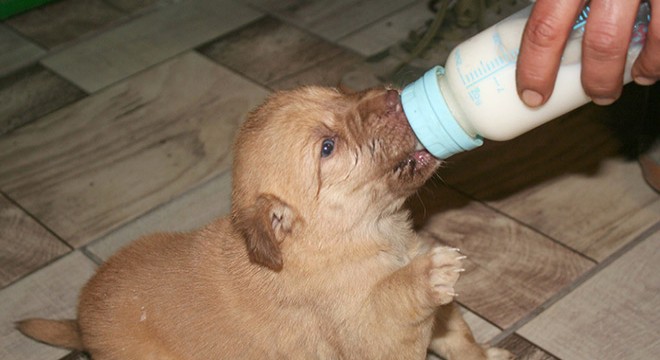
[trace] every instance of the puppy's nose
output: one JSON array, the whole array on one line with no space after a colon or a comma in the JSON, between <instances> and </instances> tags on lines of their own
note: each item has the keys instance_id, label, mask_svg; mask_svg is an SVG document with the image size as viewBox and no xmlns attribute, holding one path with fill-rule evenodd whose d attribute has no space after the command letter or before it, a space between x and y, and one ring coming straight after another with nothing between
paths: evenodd
<instances>
[{"instance_id":1,"label":"puppy's nose","mask_svg":"<svg viewBox=\"0 0 660 360\"><path fill-rule=\"evenodd\" d=\"M398 91L389 89L391 90L387 90L385 97L386 97L386 105L388 109L392 111L396 111L400 105L400 96Z\"/></svg>"}]
</instances>

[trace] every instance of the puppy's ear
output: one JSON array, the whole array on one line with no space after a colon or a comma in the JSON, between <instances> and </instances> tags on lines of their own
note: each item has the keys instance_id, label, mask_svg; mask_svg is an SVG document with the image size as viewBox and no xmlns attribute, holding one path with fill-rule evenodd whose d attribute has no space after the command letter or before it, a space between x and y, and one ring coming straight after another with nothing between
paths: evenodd
<instances>
[{"instance_id":1,"label":"puppy's ear","mask_svg":"<svg viewBox=\"0 0 660 360\"><path fill-rule=\"evenodd\" d=\"M289 205L274 195L266 194L261 194L252 207L240 210L232 216L234 224L244 237L249 257L252 262L265 266L275 271L280 271L283 266L283 261L280 244L291 231L298 220L298 215Z\"/></svg>"}]
</instances>

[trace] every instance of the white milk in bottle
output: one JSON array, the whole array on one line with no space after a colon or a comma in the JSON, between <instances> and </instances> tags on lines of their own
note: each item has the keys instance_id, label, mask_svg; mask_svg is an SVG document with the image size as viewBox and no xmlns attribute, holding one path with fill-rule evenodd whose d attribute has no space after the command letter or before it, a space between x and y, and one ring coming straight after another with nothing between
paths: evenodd
<instances>
[{"instance_id":1,"label":"white milk in bottle","mask_svg":"<svg viewBox=\"0 0 660 360\"><path fill-rule=\"evenodd\" d=\"M517 58L524 28L531 11L532 5L498 23L460 44L450 54L444 68L438 66L430 70L422 77L405 88L401 95L404 111L416 135L424 147L437 158L446 158L456 153L472 149L482 144L482 138L497 140L508 140L589 102L590 98L585 93L581 83L581 49L584 27L589 15L588 3L575 23L564 52L558 73L554 92L545 104L536 108L526 107L517 94L515 76ZM624 82L631 82L630 70L642 47L650 18L650 7L647 1L643 1L639 9L627 58Z\"/></svg>"}]
</instances>

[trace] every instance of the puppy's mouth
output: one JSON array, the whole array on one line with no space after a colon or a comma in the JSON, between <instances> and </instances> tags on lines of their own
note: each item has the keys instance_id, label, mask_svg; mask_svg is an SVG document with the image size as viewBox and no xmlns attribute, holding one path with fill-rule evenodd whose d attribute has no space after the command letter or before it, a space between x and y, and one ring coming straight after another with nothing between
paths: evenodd
<instances>
[{"instance_id":1,"label":"puppy's mouth","mask_svg":"<svg viewBox=\"0 0 660 360\"><path fill-rule=\"evenodd\" d=\"M439 163L439 161L428 152L416 138L416 143L415 148L401 161L394 167L394 172L400 176L405 177L412 177L419 176L425 178L433 172Z\"/></svg>"},{"instance_id":2,"label":"puppy's mouth","mask_svg":"<svg viewBox=\"0 0 660 360\"><path fill-rule=\"evenodd\" d=\"M373 157L379 166L379 174L385 175L392 190L397 193L407 193L419 187L430 178L441 162L434 157L421 145L413 131L403 110L399 91L392 89L387 89L386 91L370 97L362 105L363 112L360 118L367 119L363 124L366 135L364 139L364 144L370 144L369 148Z\"/></svg>"},{"instance_id":3,"label":"puppy's mouth","mask_svg":"<svg viewBox=\"0 0 660 360\"><path fill-rule=\"evenodd\" d=\"M403 142L404 144L403 158L397 162L394 168L394 172L405 180L411 180L411 178L421 178L424 180L433 173L439 164L439 160L434 157L428 152L417 138L411 128L402 107L400 100L400 92L396 92L396 98L393 98L393 91L390 89L389 96L390 116L395 118L399 124L404 124L404 128L400 133L406 138Z\"/></svg>"}]
</instances>

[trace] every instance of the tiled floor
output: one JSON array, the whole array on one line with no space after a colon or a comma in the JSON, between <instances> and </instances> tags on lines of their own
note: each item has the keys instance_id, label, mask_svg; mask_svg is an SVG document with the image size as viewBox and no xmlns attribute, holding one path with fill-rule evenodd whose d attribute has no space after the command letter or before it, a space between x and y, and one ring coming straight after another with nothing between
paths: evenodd
<instances>
[{"instance_id":1,"label":"tiled floor","mask_svg":"<svg viewBox=\"0 0 660 360\"><path fill-rule=\"evenodd\" d=\"M383 82L402 57L401 45L434 16L423 0L390 1L358 0L325 1L317 0L63 0L0 22L0 359L77 359L81 356L30 341L14 331L12 322L28 316L74 317L77 292L99 263L139 235L155 231L192 229L228 212L229 207L231 138L247 112L273 91L303 84L346 85L359 89ZM524 359L653 359L660 350L660 197L645 184L637 163L621 156L619 139L605 123L615 115L610 109L586 106L517 139L502 143L487 143L483 148L450 158L438 175L410 201L419 230L461 249L469 256L467 271L459 283L459 301L479 340L508 348ZM444 62L442 48L475 30L459 28L415 64L422 67ZM413 80L420 70L407 68L398 79Z\"/></svg>"}]
</instances>

